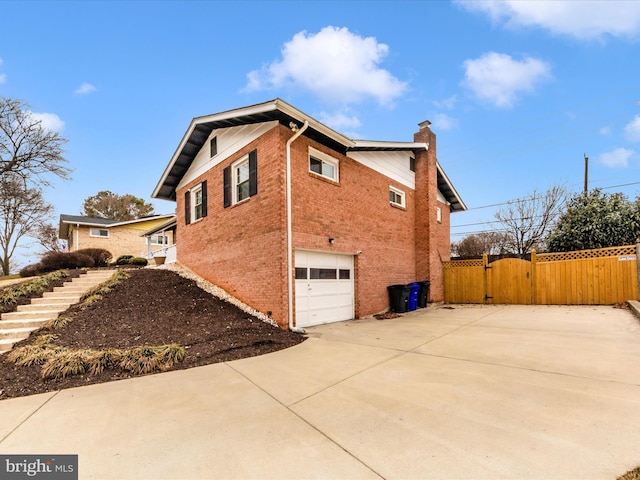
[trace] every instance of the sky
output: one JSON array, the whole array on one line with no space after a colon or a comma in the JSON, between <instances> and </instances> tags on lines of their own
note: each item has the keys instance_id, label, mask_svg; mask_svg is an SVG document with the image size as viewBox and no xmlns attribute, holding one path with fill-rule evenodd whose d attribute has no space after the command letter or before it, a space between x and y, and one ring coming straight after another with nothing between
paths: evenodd
<instances>
[{"instance_id":1,"label":"sky","mask_svg":"<svg viewBox=\"0 0 640 480\"><path fill-rule=\"evenodd\" d=\"M584 1L233 1L150 1L129 1L0 1L0 96L24 101L42 124L66 137L65 156L73 170L71 181L55 181L44 197L55 206L55 226L60 214L80 214L84 199L103 190L138 196L153 204L157 214L174 213L175 203L150 198L152 192L193 118L280 98L352 139L411 141L421 122L429 119L437 136L437 157L469 210L452 215L452 241L471 233L495 229L494 214L504 203L561 184L574 193L584 188L585 154L589 159L589 187L636 197L640 192L640 2L634 0Z\"/></svg>"}]
</instances>

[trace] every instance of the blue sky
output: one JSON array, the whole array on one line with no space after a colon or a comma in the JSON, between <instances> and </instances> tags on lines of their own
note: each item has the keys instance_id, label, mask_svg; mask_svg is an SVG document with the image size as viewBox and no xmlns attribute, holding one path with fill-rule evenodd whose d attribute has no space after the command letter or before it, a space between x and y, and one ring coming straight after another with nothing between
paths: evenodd
<instances>
[{"instance_id":1,"label":"blue sky","mask_svg":"<svg viewBox=\"0 0 640 480\"><path fill-rule=\"evenodd\" d=\"M452 217L452 240L493 226L474 225L492 221L497 207L477 208L512 200L560 183L577 192L583 186L584 154L590 156L590 187L605 187L640 182L640 1L470 1L324 1L68 2L0 2L0 95L25 101L44 123L68 139L65 155L74 171L70 182L57 182L45 195L58 214L79 214L84 199L102 190L133 194L152 202L158 213L172 213L175 204L149 198L192 118L257 103L278 97L355 139L412 141L417 124L428 118L437 137L438 158L470 210ZM634 198L640 191L640 183L606 190L623 192Z\"/></svg>"}]
</instances>

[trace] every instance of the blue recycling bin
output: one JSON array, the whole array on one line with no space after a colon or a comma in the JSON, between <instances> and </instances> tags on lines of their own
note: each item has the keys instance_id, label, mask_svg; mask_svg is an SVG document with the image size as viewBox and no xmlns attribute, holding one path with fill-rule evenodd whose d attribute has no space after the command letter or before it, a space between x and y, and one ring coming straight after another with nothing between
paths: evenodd
<instances>
[{"instance_id":1,"label":"blue recycling bin","mask_svg":"<svg viewBox=\"0 0 640 480\"><path fill-rule=\"evenodd\" d=\"M415 311L418 307L418 301L420 289L420 285L417 283L412 283L408 284L410 290L408 301L408 311Z\"/></svg>"}]
</instances>

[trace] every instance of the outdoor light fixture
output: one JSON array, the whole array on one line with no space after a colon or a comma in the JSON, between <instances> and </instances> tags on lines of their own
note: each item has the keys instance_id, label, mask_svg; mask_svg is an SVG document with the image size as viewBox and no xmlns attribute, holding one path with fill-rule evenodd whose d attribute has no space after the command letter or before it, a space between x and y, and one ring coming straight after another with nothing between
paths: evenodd
<instances>
[{"instance_id":1,"label":"outdoor light fixture","mask_svg":"<svg viewBox=\"0 0 640 480\"><path fill-rule=\"evenodd\" d=\"M334 242L334 238L329 238L328 241L329 239L329 244L333 244Z\"/></svg>"}]
</instances>

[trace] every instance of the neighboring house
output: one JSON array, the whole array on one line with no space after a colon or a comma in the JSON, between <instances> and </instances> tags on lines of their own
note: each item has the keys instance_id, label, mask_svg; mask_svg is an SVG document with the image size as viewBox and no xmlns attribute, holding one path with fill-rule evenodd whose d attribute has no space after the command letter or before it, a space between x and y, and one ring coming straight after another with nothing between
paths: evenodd
<instances>
[{"instance_id":1,"label":"neighboring house","mask_svg":"<svg viewBox=\"0 0 640 480\"><path fill-rule=\"evenodd\" d=\"M146 238L147 252L143 257L150 260L159 257L163 257L163 263L176 263L176 246L175 244L177 220L174 214L169 219L161 223L146 231L142 235ZM159 243L163 241L164 239L164 243Z\"/></svg>"},{"instance_id":2,"label":"neighboring house","mask_svg":"<svg viewBox=\"0 0 640 480\"><path fill-rule=\"evenodd\" d=\"M144 233L155 226L165 223L175 215L160 215L127 221L119 221L101 218L68 215L62 214L60 218L59 229L59 239L67 241L68 251L75 251L87 248L103 248L110 252L114 261L121 255L143 256L151 249L156 249L163 245L170 245L174 243L172 231L145 238Z\"/></svg>"},{"instance_id":3,"label":"neighboring house","mask_svg":"<svg viewBox=\"0 0 640 480\"><path fill-rule=\"evenodd\" d=\"M295 328L362 317L389 309L388 285L430 280L432 302L444 299L442 262L450 259L450 213L467 209L436 159L436 142L428 121L422 123L412 142L355 141L333 130L278 98L264 103L193 119L151 196L177 202L177 261L251 306L271 316L281 327Z\"/></svg>"}]
</instances>

